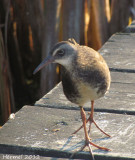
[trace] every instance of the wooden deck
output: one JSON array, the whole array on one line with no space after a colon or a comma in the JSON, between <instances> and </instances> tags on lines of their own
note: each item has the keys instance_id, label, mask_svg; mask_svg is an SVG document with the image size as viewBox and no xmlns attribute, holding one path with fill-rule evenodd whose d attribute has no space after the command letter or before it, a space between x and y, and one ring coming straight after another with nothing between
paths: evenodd
<instances>
[{"instance_id":1,"label":"wooden deck","mask_svg":"<svg viewBox=\"0 0 135 160\"><path fill-rule=\"evenodd\" d=\"M65 158L68 159L74 151L79 150L84 143L84 133L82 128L76 135L70 135L82 124L81 121L80 112L78 106L69 102L63 94L61 83L59 83L56 87L32 106L25 106L15 115L15 119L9 120L0 130L0 159L12 159L16 156L16 159L32 159L61 160ZM107 147L112 150L109 152L102 151L92 147L94 155L96 160L131 160L135 159L135 22L133 22L131 26L127 27L123 32L114 34L104 45L99 51L103 56L107 62L111 71L112 81L110 91L102 98L95 102L95 119L101 128L111 135L113 138L106 138L93 124L92 127L91 137L93 142L101 146ZM74 157L74 159L92 159L86 147L85 151L77 153ZM90 110L90 103L86 103L85 108L87 114Z\"/></svg>"}]
</instances>

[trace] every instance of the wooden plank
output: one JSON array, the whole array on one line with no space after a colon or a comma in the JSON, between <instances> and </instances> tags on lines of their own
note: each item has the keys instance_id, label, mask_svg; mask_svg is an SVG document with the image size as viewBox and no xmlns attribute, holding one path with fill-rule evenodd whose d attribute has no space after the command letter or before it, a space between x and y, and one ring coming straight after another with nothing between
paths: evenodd
<instances>
[{"instance_id":1,"label":"wooden plank","mask_svg":"<svg viewBox=\"0 0 135 160\"><path fill-rule=\"evenodd\" d=\"M70 135L82 124L80 116L80 111L76 110L54 109L32 106L24 106L16 115L14 120L10 120L1 128L0 133L0 154L19 154L28 155L26 154L44 156L69 158L72 152L80 149L84 142L84 134L83 129L79 131L76 135L72 136ZM112 138L107 138L98 130L97 130L93 124L92 127L91 137L93 142L99 145L110 148L113 151L109 152L98 150L93 147L93 151L96 158L103 160L114 159L135 159L135 146L134 148L135 141L134 136L135 138L135 116L127 115L123 115L107 113L95 113L95 119L102 129L112 135ZM82 158L86 159L91 158L87 149L83 152L76 155L76 158Z\"/></svg>"},{"instance_id":2,"label":"wooden plank","mask_svg":"<svg viewBox=\"0 0 135 160\"><path fill-rule=\"evenodd\" d=\"M125 73L115 72L111 72L112 81L110 90L109 91L104 97L100 99L95 101L95 111L102 111L116 113L120 113L135 114L135 106L134 108L135 102L135 78L134 73ZM46 95L34 104L40 106L55 108L59 108L74 109L78 109L78 106L68 101L63 93L62 87L61 83L57 86ZM86 110L90 110L90 103L87 103L85 106Z\"/></svg>"},{"instance_id":3,"label":"wooden plank","mask_svg":"<svg viewBox=\"0 0 135 160\"><path fill-rule=\"evenodd\" d=\"M99 51L104 57L108 64L110 68L124 69L129 70L127 69L133 70L135 71L135 38L135 33L118 33L114 35L105 43L105 44Z\"/></svg>"}]
</instances>

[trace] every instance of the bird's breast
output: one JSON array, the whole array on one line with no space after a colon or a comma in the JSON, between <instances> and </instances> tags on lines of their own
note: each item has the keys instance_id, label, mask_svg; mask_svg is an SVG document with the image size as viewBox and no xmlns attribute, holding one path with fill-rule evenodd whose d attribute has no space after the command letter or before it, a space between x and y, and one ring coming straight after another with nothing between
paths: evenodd
<instances>
[{"instance_id":1,"label":"bird's breast","mask_svg":"<svg viewBox=\"0 0 135 160\"><path fill-rule=\"evenodd\" d=\"M103 96L104 94L103 92L99 92L100 86L100 84L93 85L93 83L88 82L88 83L83 80L85 79L82 79L72 74L72 75L67 72L64 72L62 77L62 81L63 89L64 93L68 100L69 100L73 103L77 104L81 106L85 104L87 102L91 100L95 100ZM106 89L105 90L106 92Z\"/></svg>"},{"instance_id":2,"label":"bird's breast","mask_svg":"<svg viewBox=\"0 0 135 160\"><path fill-rule=\"evenodd\" d=\"M91 100L95 100L103 96L104 95L100 92L98 92L99 88L100 87L93 87L91 84L87 83L81 82L77 84L77 89L81 96L79 96L81 97L77 99L77 103L81 105L83 105L87 102Z\"/></svg>"}]
</instances>

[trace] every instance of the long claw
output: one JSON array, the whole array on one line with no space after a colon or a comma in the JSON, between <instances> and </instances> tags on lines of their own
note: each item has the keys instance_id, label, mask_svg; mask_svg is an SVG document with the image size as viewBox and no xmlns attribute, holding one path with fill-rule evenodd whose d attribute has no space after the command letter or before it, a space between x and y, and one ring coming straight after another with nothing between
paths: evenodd
<instances>
[{"instance_id":1,"label":"long claw","mask_svg":"<svg viewBox=\"0 0 135 160\"><path fill-rule=\"evenodd\" d=\"M92 160L95 160L92 149L90 144L88 144L89 151L92 157Z\"/></svg>"},{"instance_id":2,"label":"long claw","mask_svg":"<svg viewBox=\"0 0 135 160\"><path fill-rule=\"evenodd\" d=\"M108 148L99 146L92 142L90 142L90 144L99 149L107 151L112 151Z\"/></svg>"},{"instance_id":3,"label":"long claw","mask_svg":"<svg viewBox=\"0 0 135 160\"><path fill-rule=\"evenodd\" d=\"M109 137L112 137L110 135L105 132L98 126L94 120L92 121L99 130L104 134Z\"/></svg>"}]
</instances>

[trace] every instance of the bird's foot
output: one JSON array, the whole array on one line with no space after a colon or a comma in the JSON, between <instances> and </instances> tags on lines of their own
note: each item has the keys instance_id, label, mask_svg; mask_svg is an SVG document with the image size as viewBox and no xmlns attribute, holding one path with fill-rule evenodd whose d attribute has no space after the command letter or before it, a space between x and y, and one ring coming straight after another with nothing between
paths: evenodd
<instances>
[{"instance_id":1,"label":"bird's foot","mask_svg":"<svg viewBox=\"0 0 135 160\"><path fill-rule=\"evenodd\" d=\"M92 157L92 160L95 160L91 146L91 145L99 149L106 151L112 151L110 149L96 145L95 143L91 142L90 138L87 140L85 140L85 144L83 145L79 151L73 153L70 158L73 158L75 154L81 151L83 151L87 146L88 148L90 153Z\"/></svg>"},{"instance_id":2,"label":"bird's foot","mask_svg":"<svg viewBox=\"0 0 135 160\"><path fill-rule=\"evenodd\" d=\"M80 150L80 151L84 150L85 147L88 147L90 153L92 157L92 160L95 160L92 150L91 145L99 149L106 151L111 151L111 150L105 147L102 147L97 145L89 140L85 140L85 144L84 145Z\"/></svg>"},{"instance_id":3,"label":"bird's foot","mask_svg":"<svg viewBox=\"0 0 135 160\"><path fill-rule=\"evenodd\" d=\"M99 127L95 121L91 116L91 113L89 113L90 115L88 119L87 118L86 123L90 122L88 133L90 133L92 123L94 123L95 126L104 134L108 137L112 137L110 135L105 132ZM76 134L79 130L83 128L83 125L81 125L76 131L71 134Z\"/></svg>"},{"instance_id":4,"label":"bird's foot","mask_svg":"<svg viewBox=\"0 0 135 160\"><path fill-rule=\"evenodd\" d=\"M87 123L89 120L90 123L88 133L90 133L91 128L91 124L94 123L94 124L97 128L98 129L104 134L108 137L112 137L111 136L102 130L97 124L91 115L91 113L87 113L90 114L89 118L87 119Z\"/></svg>"},{"instance_id":5,"label":"bird's foot","mask_svg":"<svg viewBox=\"0 0 135 160\"><path fill-rule=\"evenodd\" d=\"M87 140L86 139L85 144L81 149L80 151L81 151L86 147L88 146L89 150L91 147L91 145L99 149L107 151L111 151L111 150L105 147L103 147L99 146L92 142L90 141L92 140Z\"/></svg>"}]
</instances>

